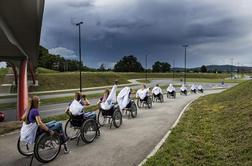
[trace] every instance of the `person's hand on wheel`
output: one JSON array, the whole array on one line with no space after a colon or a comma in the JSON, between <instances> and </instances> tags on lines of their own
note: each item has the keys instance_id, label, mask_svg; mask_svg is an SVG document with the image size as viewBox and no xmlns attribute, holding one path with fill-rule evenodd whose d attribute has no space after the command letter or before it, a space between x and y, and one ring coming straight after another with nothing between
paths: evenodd
<instances>
[{"instance_id":1,"label":"person's hand on wheel","mask_svg":"<svg viewBox=\"0 0 252 166\"><path fill-rule=\"evenodd\" d=\"M48 131L51 136L54 135L54 131L50 130Z\"/></svg>"}]
</instances>

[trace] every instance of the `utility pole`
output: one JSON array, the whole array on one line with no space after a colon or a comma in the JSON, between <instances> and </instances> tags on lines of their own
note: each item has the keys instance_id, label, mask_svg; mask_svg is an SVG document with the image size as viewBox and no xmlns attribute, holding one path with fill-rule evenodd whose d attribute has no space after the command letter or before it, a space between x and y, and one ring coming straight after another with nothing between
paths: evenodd
<instances>
[{"instance_id":1,"label":"utility pole","mask_svg":"<svg viewBox=\"0 0 252 166\"><path fill-rule=\"evenodd\" d=\"M175 68L175 58L173 58L173 83L174 81L174 75L175 73L174 74L175 70L174 72Z\"/></svg>"},{"instance_id":2,"label":"utility pole","mask_svg":"<svg viewBox=\"0 0 252 166\"><path fill-rule=\"evenodd\" d=\"M187 61L186 56L186 50L189 45L188 44L185 44L181 46L185 48L184 64L184 86L186 83L186 71L187 73L186 68L186 59Z\"/></svg>"},{"instance_id":3,"label":"utility pole","mask_svg":"<svg viewBox=\"0 0 252 166\"><path fill-rule=\"evenodd\" d=\"M231 58L231 81L233 78L233 58Z\"/></svg>"},{"instance_id":4,"label":"utility pole","mask_svg":"<svg viewBox=\"0 0 252 166\"><path fill-rule=\"evenodd\" d=\"M82 92L82 73L81 75L82 70L81 55L81 24L83 24L83 22L80 22L75 25L78 26L79 32L79 65L80 79L80 92Z\"/></svg>"},{"instance_id":5,"label":"utility pole","mask_svg":"<svg viewBox=\"0 0 252 166\"><path fill-rule=\"evenodd\" d=\"M145 79L147 85L147 60L148 54L145 55L146 65L146 74Z\"/></svg>"}]
</instances>

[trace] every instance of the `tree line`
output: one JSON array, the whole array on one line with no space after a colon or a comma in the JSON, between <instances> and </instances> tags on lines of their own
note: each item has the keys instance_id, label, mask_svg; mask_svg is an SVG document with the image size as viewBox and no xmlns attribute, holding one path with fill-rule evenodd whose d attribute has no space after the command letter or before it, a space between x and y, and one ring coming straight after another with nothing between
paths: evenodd
<instances>
[{"instance_id":1,"label":"tree line","mask_svg":"<svg viewBox=\"0 0 252 166\"><path fill-rule=\"evenodd\" d=\"M60 56L61 55L54 55L49 53L47 49L41 46L40 45L39 52L38 63L38 67L42 67L45 68L62 72L67 71L78 71L79 69L79 65L80 65L78 60L74 60L66 59L65 58ZM142 65L134 55L128 55L130 56L125 56L121 59L115 64L113 69L107 69L105 65L106 64L101 64L100 67L96 69L87 67L86 65L85 67L81 61L81 66L83 71L105 71L126 72L144 72L145 70ZM152 65L152 69L148 69L148 71L155 72L169 72L171 71L171 67L170 63L157 61ZM200 69L197 69L197 72L207 72L207 67L203 65Z\"/></svg>"}]
</instances>

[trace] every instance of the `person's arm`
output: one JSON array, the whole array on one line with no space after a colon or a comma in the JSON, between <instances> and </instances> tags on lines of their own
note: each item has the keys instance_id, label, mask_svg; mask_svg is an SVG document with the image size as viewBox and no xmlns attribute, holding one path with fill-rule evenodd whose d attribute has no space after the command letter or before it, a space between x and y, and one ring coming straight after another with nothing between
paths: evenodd
<instances>
[{"instance_id":1,"label":"person's arm","mask_svg":"<svg viewBox=\"0 0 252 166\"><path fill-rule=\"evenodd\" d=\"M84 101L84 105L87 106L91 105L90 104L90 101L89 103L88 99L85 99Z\"/></svg>"},{"instance_id":2,"label":"person's arm","mask_svg":"<svg viewBox=\"0 0 252 166\"><path fill-rule=\"evenodd\" d=\"M40 116L36 116L36 121L39 127L48 132L52 135L55 133L47 127L46 124L43 123Z\"/></svg>"},{"instance_id":3,"label":"person's arm","mask_svg":"<svg viewBox=\"0 0 252 166\"><path fill-rule=\"evenodd\" d=\"M22 114L21 120L24 121L25 121L28 115L28 111L27 109L23 115Z\"/></svg>"}]
</instances>

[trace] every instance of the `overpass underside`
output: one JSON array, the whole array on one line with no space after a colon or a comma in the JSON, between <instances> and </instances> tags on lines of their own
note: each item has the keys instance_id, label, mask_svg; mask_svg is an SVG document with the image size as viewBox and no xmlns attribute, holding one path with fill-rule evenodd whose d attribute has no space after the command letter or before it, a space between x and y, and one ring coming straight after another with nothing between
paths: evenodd
<instances>
[{"instance_id":1,"label":"overpass underside","mask_svg":"<svg viewBox=\"0 0 252 166\"><path fill-rule=\"evenodd\" d=\"M10 64L13 70L15 77L15 82L18 88L17 119L20 119L22 115L28 106L28 70L31 75L34 85L35 83L35 69L37 66L38 53L39 47L44 5L44 0L1 0L0 3L0 61L5 61Z\"/></svg>"}]
</instances>

